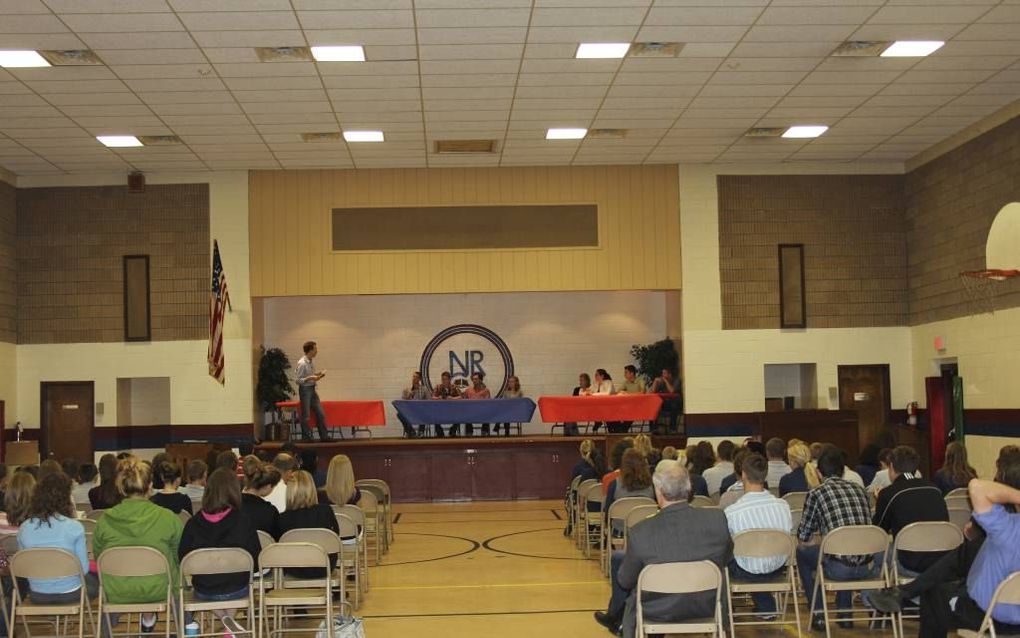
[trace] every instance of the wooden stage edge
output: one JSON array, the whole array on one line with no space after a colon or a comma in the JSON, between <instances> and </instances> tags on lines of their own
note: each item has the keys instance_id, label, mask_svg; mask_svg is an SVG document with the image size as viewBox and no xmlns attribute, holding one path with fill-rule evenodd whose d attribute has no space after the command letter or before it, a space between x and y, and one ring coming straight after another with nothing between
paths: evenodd
<instances>
[{"instance_id":1,"label":"wooden stage edge","mask_svg":"<svg viewBox=\"0 0 1020 638\"><path fill-rule=\"evenodd\" d=\"M562 442L571 441L578 445L585 439L601 442L607 439L607 434L585 436L542 435L536 436L490 436L427 438L419 438L409 439L401 437L390 437L372 438L364 437L339 439L325 442L293 440L298 449L309 449L318 450L342 447L377 447L381 446L416 447L462 445L470 447L516 445L532 445L538 443ZM264 441L255 446L256 450L274 451L279 449L287 442L283 441ZM613 437L629 435L608 435Z\"/></svg>"}]
</instances>

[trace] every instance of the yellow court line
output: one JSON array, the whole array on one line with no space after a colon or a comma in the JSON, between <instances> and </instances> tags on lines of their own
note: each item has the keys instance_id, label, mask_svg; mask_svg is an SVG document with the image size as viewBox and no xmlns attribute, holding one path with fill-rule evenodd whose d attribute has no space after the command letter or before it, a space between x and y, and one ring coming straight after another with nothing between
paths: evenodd
<instances>
[{"instance_id":1,"label":"yellow court line","mask_svg":"<svg viewBox=\"0 0 1020 638\"><path fill-rule=\"evenodd\" d=\"M471 585L439 585L417 586L373 586L371 591L384 590L428 590L451 589L476 589L480 587L491 588L545 587L562 586L592 585L596 584L600 585L607 584L607 581L601 580L597 581L584 581L541 583L486 584L482 585L477 584Z\"/></svg>"}]
</instances>

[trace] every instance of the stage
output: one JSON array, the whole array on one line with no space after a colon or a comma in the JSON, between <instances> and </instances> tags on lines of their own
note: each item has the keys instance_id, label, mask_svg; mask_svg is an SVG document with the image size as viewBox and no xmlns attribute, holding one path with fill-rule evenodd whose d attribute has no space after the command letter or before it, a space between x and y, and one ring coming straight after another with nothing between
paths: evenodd
<instances>
[{"instance_id":1,"label":"stage","mask_svg":"<svg viewBox=\"0 0 1020 638\"><path fill-rule=\"evenodd\" d=\"M572 436L537 436L505 436L413 439L393 438L343 440L328 442L296 442L298 449L314 449L317 455L319 467L325 471L331 457L338 453L351 457L356 478L377 478L385 480L391 486L394 502L424 502L480 500L561 499L570 480L571 469L580 459L578 449L581 441L588 438L608 446L627 435ZM686 438L675 436L652 436L656 447L671 445L681 450ZM284 443L266 441L255 448L275 454Z\"/></svg>"}]
</instances>

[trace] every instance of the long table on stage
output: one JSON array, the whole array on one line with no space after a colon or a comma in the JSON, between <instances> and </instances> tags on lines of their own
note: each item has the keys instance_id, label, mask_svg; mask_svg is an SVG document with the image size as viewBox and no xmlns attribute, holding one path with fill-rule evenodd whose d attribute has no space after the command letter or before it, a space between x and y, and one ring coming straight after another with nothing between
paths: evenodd
<instances>
[{"instance_id":1,"label":"long table on stage","mask_svg":"<svg viewBox=\"0 0 1020 638\"><path fill-rule=\"evenodd\" d=\"M659 394L629 394L623 395L557 396L544 396L539 398L538 404L543 422L549 423L605 421L656 421L662 406L663 400Z\"/></svg>"},{"instance_id":2,"label":"long table on stage","mask_svg":"<svg viewBox=\"0 0 1020 638\"><path fill-rule=\"evenodd\" d=\"M321 401L328 427L332 428L343 427L352 427L352 436L358 431L366 431L371 438L371 427L386 426L386 420L383 402L379 400L350 400L348 401ZM282 401L275 404L278 409L291 411L293 423L299 423L300 401ZM316 427L317 418L313 410L309 417L309 427L314 431Z\"/></svg>"},{"instance_id":3,"label":"long table on stage","mask_svg":"<svg viewBox=\"0 0 1020 638\"><path fill-rule=\"evenodd\" d=\"M398 400L391 402L396 410L412 425L479 423L527 423L531 421L536 405L530 398L497 398L493 399L427 400Z\"/></svg>"}]
</instances>

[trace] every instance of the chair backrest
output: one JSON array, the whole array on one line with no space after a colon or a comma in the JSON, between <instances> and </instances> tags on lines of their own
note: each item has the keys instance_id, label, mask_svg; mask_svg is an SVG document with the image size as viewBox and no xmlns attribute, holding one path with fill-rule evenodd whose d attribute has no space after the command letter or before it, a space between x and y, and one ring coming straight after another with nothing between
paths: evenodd
<instances>
[{"instance_id":1,"label":"chair backrest","mask_svg":"<svg viewBox=\"0 0 1020 638\"><path fill-rule=\"evenodd\" d=\"M366 493L373 495L378 503L386 503L386 491L379 485L373 483L371 484L356 484L361 491L363 500Z\"/></svg>"},{"instance_id":2,"label":"chair backrest","mask_svg":"<svg viewBox=\"0 0 1020 638\"><path fill-rule=\"evenodd\" d=\"M924 521L913 523L903 527L894 539L894 551L934 552L941 551L948 551L954 549L964 542L964 537L960 528L950 522L942 521Z\"/></svg>"},{"instance_id":3,"label":"chair backrest","mask_svg":"<svg viewBox=\"0 0 1020 638\"><path fill-rule=\"evenodd\" d=\"M962 531L965 525L970 521L972 514L971 508L964 508L952 507L948 509L949 518L951 523L956 526Z\"/></svg>"},{"instance_id":4,"label":"chair backrest","mask_svg":"<svg viewBox=\"0 0 1020 638\"><path fill-rule=\"evenodd\" d=\"M717 503L710 498L702 495L695 495L690 502L690 507L716 507Z\"/></svg>"},{"instance_id":5,"label":"chair backrest","mask_svg":"<svg viewBox=\"0 0 1020 638\"><path fill-rule=\"evenodd\" d=\"M581 494L592 485L601 483L595 479L587 479L577 484L577 491L579 495Z\"/></svg>"},{"instance_id":6,"label":"chair backrest","mask_svg":"<svg viewBox=\"0 0 1020 638\"><path fill-rule=\"evenodd\" d=\"M85 518L87 519L80 519L79 521L83 526L86 533L94 533L97 523L97 521Z\"/></svg>"},{"instance_id":7,"label":"chair backrest","mask_svg":"<svg viewBox=\"0 0 1020 638\"><path fill-rule=\"evenodd\" d=\"M808 492L791 492L786 494L782 497L790 506L791 510L795 509L802 510L804 506L804 503Z\"/></svg>"},{"instance_id":8,"label":"chair backrest","mask_svg":"<svg viewBox=\"0 0 1020 638\"><path fill-rule=\"evenodd\" d=\"M363 510L356 505L346 504L348 505L337 506L333 506L334 514L343 514L355 522L359 526L364 527L365 521L365 515Z\"/></svg>"},{"instance_id":9,"label":"chair backrest","mask_svg":"<svg viewBox=\"0 0 1020 638\"><path fill-rule=\"evenodd\" d=\"M1005 604L1016 605L1020 604L1020 570L1012 573L998 585L994 594L988 610L990 613L997 604Z\"/></svg>"},{"instance_id":10,"label":"chair backrest","mask_svg":"<svg viewBox=\"0 0 1020 638\"><path fill-rule=\"evenodd\" d=\"M246 550L234 547L228 548L204 548L191 551L180 562L181 575L185 577L195 575L228 574L246 572L250 574L254 571L254 559Z\"/></svg>"},{"instance_id":11,"label":"chair backrest","mask_svg":"<svg viewBox=\"0 0 1020 638\"><path fill-rule=\"evenodd\" d=\"M263 549L260 554L258 562L261 568L267 569L282 568L318 567L328 570L330 562L327 553L317 544L302 542L280 542Z\"/></svg>"},{"instance_id":12,"label":"chair backrest","mask_svg":"<svg viewBox=\"0 0 1020 638\"><path fill-rule=\"evenodd\" d=\"M625 519L625 525L628 530L638 523L658 513L658 504L645 504L639 505L628 512Z\"/></svg>"},{"instance_id":13,"label":"chair backrest","mask_svg":"<svg viewBox=\"0 0 1020 638\"><path fill-rule=\"evenodd\" d=\"M339 536L348 538L357 536L358 532L358 524L352 519L344 513L335 513L335 515L339 529Z\"/></svg>"},{"instance_id":14,"label":"chair backrest","mask_svg":"<svg viewBox=\"0 0 1020 638\"><path fill-rule=\"evenodd\" d=\"M838 528L831 531L823 537L820 551L820 555L864 555L873 554L884 551L888 546L888 535L886 531L879 527L872 525L853 525Z\"/></svg>"},{"instance_id":15,"label":"chair backrest","mask_svg":"<svg viewBox=\"0 0 1020 638\"><path fill-rule=\"evenodd\" d=\"M357 505L365 512L373 512L379 507L379 498L377 493L370 489L361 489L361 497Z\"/></svg>"},{"instance_id":16,"label":"chair backrest","mask_svg":"<svg viewBox=\"0 0 1020 638\"><path fill-rule=\"evenodd\" d=\"M182 523L186 524L191 518L191 514L185 510L181 510L178 514L178 516Z\"/></svg>"},{"instance_id":17,"label":"chair backrest","mask_svg":"<svg viewBox=\"0 0 1020 638\"><path fill-rule=\"evenodd\" d=\"M657 507L656 503L651 498L643 497L628 497L617 500L613 502L608 510L607 515L608 520L620 520L625 521L628 513L635 508L650 505L654 505Z\"/></svg>"},{"instance_id":18,"label":"chair backrest","mask_svg":"<svg viewBox=\"0 0 1020 638\"><path fill-rule=\"evenodd\" d=\"M106 549L97 559L98 570L101 578L105 576L128 577L163 575L169 576L170 568L166 557L154 548L143 546L123 546Z\"/></svg>"},{"instance_id":19,"label":"chair backrest","mask_svg":"<svg viewBox=\"0 0 1020 638\"><path fill-rule=\"evenodd\" d=\"M281 537L279 543L312 543L322 548L328 554L334 554L340 552L340 540L338 535L331 530L323 528L306 528L302 529L294 529L287 532Z\"/></svg>"},{"instance_id":20,"label":"chair backrest","mask_svg":"<svg viewBox=\"0 0 1020 638\"><path fill-rule=\"evenodd\" d=\"M383 479L362 479L355 482L355 485L360 488L370 487L377 488L384 497L380 500L387 503L390 500L391 492L389 485Z\"/></svg>"},{"instance_id":21,"label":"chair backrest","mask_svg":"<svg viewBox=\"0 0 1020 638\"><path fill-rule=\"evenodd\" d=\"M569 488L572 494L576 492L581 482L581 476L579 475L574 477L571 481Z\"/></svg>"},{"instance_id":22,"label":"chair backrest","mask_svg":"<svg viewBox=\"0 0 1020 638\"><path fill-rule=\"evenodd\" d=\"M269 546L275 544L275 539L269 533L262 530L257 530L257 534L259 539L261 549L264 549Z\"/></svg>"},{"instance_id":23,"label":"chair backrest","mask_svg":"<svg viewBox=\"0 0 1020 638\"><path fill-rule=\"evenodd\" d=\"M791 511L792 528L791 532L795 534L800 526L800 523L802 519L803 513L803 509L796 509Z\"/></svg>"},{"instance_id":24,"label":"chair backrest","mask_svg":"<svg viewBox=\"0 0 1020 638\"><path fill-rule=\"evenodd\" d=\"M587 489L580 493L580 495L586 503L594 503L603 504L605 499L601 489L601 485L598 483L594 483L587 488Z\"/></svg>"},{"instance_id":25,"label":"chair backrest","mask_svg":"<svg viewBox=\"0 0 1020 638\"><path fill-rule=\"evenodd\" d=\"M951 509L954 508L968 509L969 510L973 508L968 494L963 494L954 496L948 495L945 498L946 506Z\"/></svg>"},{"instance_id":26,"label":"chair backrest","mask_svg":"<svg viewBox=\"0 0 1020 638\"><path fill-rule=\"evenodd\" d=\"M796 544L793 536L788 532L772 529L751 529L739 533L733 536L734 547L733 552L734 556L753 558L760 558L780 556L795 556Z\"/></svg>"},{"instance_id":27,"label":"chair backrest","mask_svg":"<svg viewBox=\"0 0 1020 638\"><path fill-rule=\"evenodd\" d=\"M952 490L945 495L945 498L957 497L962 496L969 496L969 491L967 487L960 487Z\"/></svg>"},{"instance_id":28,"label":"chair backrest","mask_svg":"<svg viewBox=\"0 0 1020 638\"><path fill-rule=\"evenodd\" d=\"M9 565L12 577L20 578L49 579L72 577L82 577L81 563L78 558L66 550L57 548L31 548L21 550L11 557Z\"/></svg>"},{"instance_id":29,"label":"chair backrest","mask_svg":"<svg viewBox=\"0 0 1020 638\"><path fill-rule=\"evenodd\" d=\"M722 578L719 568L711 561L705 560L694 562L679 562L652 564L644 567L639 575L637 588L639 592L650 592L668 594L678 594L700 592L714 589L717 591L721 588Z\"/></svg>"}]
</instances>

